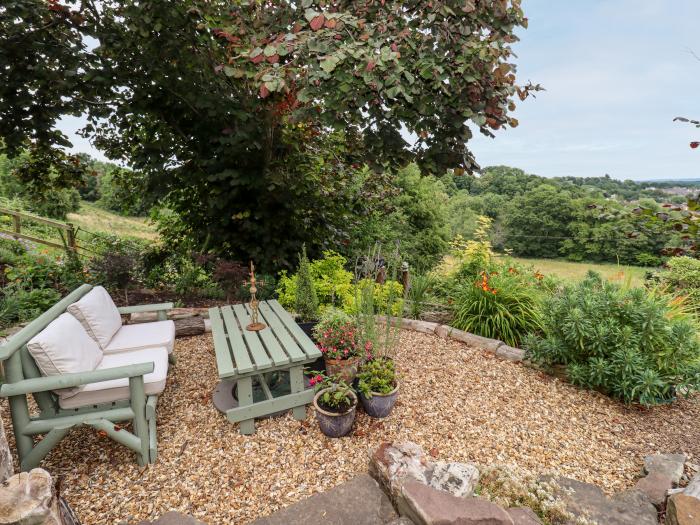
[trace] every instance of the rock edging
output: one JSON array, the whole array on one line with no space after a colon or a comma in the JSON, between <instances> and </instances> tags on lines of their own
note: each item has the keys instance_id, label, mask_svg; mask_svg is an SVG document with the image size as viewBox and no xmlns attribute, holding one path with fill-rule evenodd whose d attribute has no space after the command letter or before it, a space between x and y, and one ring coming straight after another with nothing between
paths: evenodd
<instances>
[{"instance_id":1,"label":"rock edging","mask_svg":"<svg viewBox=\"0 0 700 525\"><path fill-rule=\"evenodd\" d=\"M525 352L523 349L512 347L499 340L488 338L460 330L450 326L437 323L405 318L394 318L393 321L399 321L401 329L405 329L424 333L433 334L446 339L451 339L462 342L471 346L480 348L494 354L498 357L515 362L520 362L525 360Z\"/></svg>"}]
</instances>

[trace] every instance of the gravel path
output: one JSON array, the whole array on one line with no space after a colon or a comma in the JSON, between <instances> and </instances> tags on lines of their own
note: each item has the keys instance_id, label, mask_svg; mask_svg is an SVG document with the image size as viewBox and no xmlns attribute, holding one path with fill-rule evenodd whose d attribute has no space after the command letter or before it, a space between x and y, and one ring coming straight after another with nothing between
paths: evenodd
<instances>
[{"instance_id":1,"label":"gravel path","mask_svg":"<svg viewBox=\"0 0 700 525\"><path fill-rule=\"evenodd\" d=\"M212 525L247 522L366 471L369 452L382 441L412 439L438 458L487 464L516 465L536 473L553 472L600 484L611 493L633 484L645 454L657 452L686 452L696 464L700 456L700 396L649 410L627 408L596 393L583 391L521 365L503 361L483 351L430 335L404 331L396 359L402 378L400 399L391 417L379 422L359 413L352 437L336 440L326 439L318 430L310 408L306 422L293 421L292 415L258 422L255 436L243 437L212 406L209 395L218 381L212 344L208 334L176 342L178 365L172 370L158 408L159 460L155 465L140 470L127 450L85 428L74 430L41 466L62 478L63 493L86 525L151 519L171 509L190 513ZM8 429L8 406L4 400L0 406Z\"/></svg>"}]
</instances>

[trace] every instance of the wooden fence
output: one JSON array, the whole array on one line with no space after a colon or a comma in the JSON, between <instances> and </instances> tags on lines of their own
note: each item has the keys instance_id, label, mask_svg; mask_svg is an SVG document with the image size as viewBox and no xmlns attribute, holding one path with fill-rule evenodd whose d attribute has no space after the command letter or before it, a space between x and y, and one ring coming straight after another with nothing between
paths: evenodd
<instances>
[{"instance_id":1,"label":"wooden fence","mask_svg":"<svg viewBox=\"0 0 700 525\"><path fill-rule=\"evenodd\" d=\"M77 244L76 237L77 231L73 224L53 220L4 208L0 208L0 215L6 215L11 217L13 222L13 230L8 230L0 227L0 232L12 236L15 240L24 239L33 242L70 251L76 252L79 248ZM33 236L22 233L22 220L48 225L57 229L64 243L62 243ZM63 233L65 231L65 238Z\"/></svg>"}]
</instances>

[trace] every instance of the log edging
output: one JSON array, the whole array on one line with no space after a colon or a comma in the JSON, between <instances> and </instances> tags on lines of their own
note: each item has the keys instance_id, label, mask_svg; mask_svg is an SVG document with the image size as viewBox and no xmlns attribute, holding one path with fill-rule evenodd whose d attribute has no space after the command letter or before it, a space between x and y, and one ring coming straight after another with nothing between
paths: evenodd
<instances>
[{"instance_id":1,"label":"log edging","mask_svg":"<svg viewBox=\"0 0 700 525\"><path fill-rule=\"evenodd\" d=\"M432 333L442 338L456 340L467 344L471 346L480 348L501 358L516 362L522 362L525 358L525 350L509 346L502 341L481 336L457 329L448 325L431 322L405 318L400 318L400 328L424 333ZM393 320L398 321L398 317Z\"/></svg>"}]
</instances>

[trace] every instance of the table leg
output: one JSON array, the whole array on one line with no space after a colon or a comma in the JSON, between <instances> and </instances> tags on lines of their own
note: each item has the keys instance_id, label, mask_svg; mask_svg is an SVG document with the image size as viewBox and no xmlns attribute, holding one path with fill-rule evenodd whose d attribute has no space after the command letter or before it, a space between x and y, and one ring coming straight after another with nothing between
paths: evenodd
<instances>
[{"instance_id":1,"label":"table leg","mask_svg":"<svg viewBox=\"0 0 700 525\"><path fill-rule=\"evenodd\" d=\"M237 383L238 387L238 399L240 407L248 406L253 404L252 377L239 378ZM240 433L246 435L254 434L255 430L255 419L249 419L240 422Z\"/></svg>"},{"instance_id":2,"label":"table leg","mask_svg":"<svg viewBox=\"0 0 700 525\"><path fill-rule=\"evenodd\" d=\"M304 391L304 387L303 366L295 366L290 369L290 380L291 392L292 394ZM293 407L293 417L297 420L304 420L306 417L306 405Z\"/></svg>"}]
</instances>

